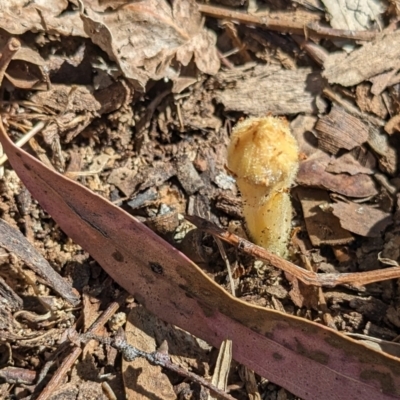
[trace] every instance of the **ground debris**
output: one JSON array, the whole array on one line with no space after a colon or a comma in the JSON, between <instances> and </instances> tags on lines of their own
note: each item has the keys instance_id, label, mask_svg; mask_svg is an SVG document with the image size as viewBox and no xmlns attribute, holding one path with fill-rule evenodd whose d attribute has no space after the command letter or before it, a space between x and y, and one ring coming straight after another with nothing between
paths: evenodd
<instances>
[{"instance_id":1,"label":"ground debris","mask_svg":"<svg viewBox=\"0 0 400 400\"><path fill-rule=\"evenodd\" d=\"M378 193L374 180L369 175L363 174L352 175L344 174L332 174L326 171L326 168L330 160L325 153L323 153L318 155L318 154L300 163L297 179L297 183L304 186L309 186L323 188L327 189L333 192L341 194L345 196L359 198L374 196Z\"/></svg>"},{"instance_id":2,"label":"ground debris","mask_svg":"<svg viewBox=\"0 0 400 400\"><path fill-rule=\"evenodd\" d=\"M134 80L144 87L149 79L157 80L166 77L173 80L179 75L179 71L170 66L175 57L184 67L193 59L200 71L213 75L218 71L220 64L214 44L216 40L214 33L203 27L201 15L194 0L174 2L172 6L166 1L151 0L144 3L139 2L122 6L115 10L106 12L105 7L94 7L89 3L85 4L85 14L81 14L85 31L97 45L118 63L126 78Z\"/></svg>"},{"instance_id":3,"label":"ground debris","mask_svg":"<svg viewBox=\"0 0 400 400\"><path fill-rule=\"evenodd\" d=\"M326 172L334 173L337 174L346 173L350 175L365 174L371 175L375 172L376 166L376 159L371 152L362 147L358 147L349 152L348 152L336 158L331 159L329 163L326 168Z\"/></svg>"},{"instance_id":4,"label":"ground debris","mask_svg":"<svg viewBox=\"0 0 400 400\"><path fill-rule=\"evenodd\" d=\"M330 153L335 154L342 148L349 150L361 145L367 141L369 137L368 127L360 119L353 116L340 107L334 105L329 114L319 119L315 127L320 148Z\"/></svg>"},{"instance_id":5,"label":"ground debris","mask_svg":"<svg viewBox=\"0 0 400 400\"><path fill-rule=\"evenodd\" d=\"M317 189L303 188L297 188L296 193L301 203L304 216L304 220L311 243L315 246L326 245L336 246L350 243L355 239L348 230L342 228L338 218L331 213L327 212L324 212L323 208L330 204L330 198L327 191Z\"/></svg>"},{"instance_id":6,"label":"ground debris","mask_svg":"<svg viewBox=\"0 0 400 400\"><path fill-rule=\"evenodd\" d=\"M35 3L12 0L0 3L0 49L16 34L23 45L5 72L0 113L10 135L17 142L41 122L45 127L24 145L43 162L123 208L195 262L224 289L234 287L241 300L326 325L337 330L392 340L400 334L398 286L395 279L359 286L356 280L337 288L316 290L265 261L228 244L218 247L215 232L203 232L185 219L185 214L202 217L243 245L248 237L242 209L242 196L226 166L226 151L233 125L246 116L280 115L287 120L298 143L300 168L291 196L295 217L291 244L293 263L300 271L320 276L355 275L365 271L375 277L400 264L398 149L400 142L400 95L399 52L398 6L370 0L356 5L337 1L271 1L265 11L263 1L222 0L205 2L156 0L132 2L44 0ZM2 351L0 397L33 397L49 365L64 364L72 350L64 341L72 325L85 332L106 307L122 307L110 322L97 328L106 339L129 318L125 330L128 341L152 351L167 337L174 362L209 379L213 373L215 351L198 340L146 313L137 297L118 301L121 290L91 257L69 239L28 193L0 152L0 219L8 223L6 250L0 250L0 346ZM84 346L83 356L71 364L67 375L59 376L55 366L49 373L64 383L56 389L50 385L50 399L115 398L205 398L200 386L145 363L121 364L116 349L91 341ZM294 396L232 363L227 381L233 397L246 398L244 385L251 383L251 394L263 398L290 398ZM163 266L153 263L150 274L163 272ZM62 299L71 295L73 306ZM225 269L230 263L232 280ZM167 300L154 293L155 301ZM56 284L65 284L63 293ZM180 304L183 313L187 304Z\"/></svg>"},{"instance_id":7,"label":"ground debris","mask_svg":"<svg viewBox=\"0 0 400 400\"><path fill-rule=\"evenodd\" d=\"M216 91L216 100L223 104L227 110L240 111L253 116L260 116L270 113L278 115L288 115L300 113L316 113L315 97L322 91L322 78L318 72L314 72L309 68L305 68L293 70L286 70L277 65L249 65L221 72L215 77L223 89Z\"/></svg>"},{"instance_id":8,"label":"ground debris","mask_svg":"<svg viewBox=\"0 0 400 400\"><path fill-rule=\"evenodd\" d=\"M79 298L73 291L71 286L66 283L62 278L37 251L26 239L19 231L11 227L7 223L0 219L0 246L6 249L10 252L21 258L36 274L65 299L75 306L79 303Z\"/></svg>"},{"instance_id":9,"label":"ground debris","mask_svg":"<svg viewBox=\"0 0 400 400\"><path fill-rule=\"evenodd\" d=\"M331 53L325 61L323 75L331 83L336 83L345 86L352 86L363 82L381 73L391 70L399 71L398 60L400 56L400 48L392 45L400 40L400 31L390 32L382 33L382 36L378 36L375 41L368 43L364 43L363 46L355 50L349 54L342 52Z\"/></svg>"},{"instance_id":10,"label":"ground debris","mask_svg":"<svg viewBox=\"0 0 400 400\"><path fill-rule=\"evenodd\" d=\"M346 229L361 236L372 237L380 237L382 233L392 222L392 217L390 213L386 213L380 210L367 205L348 202L339 202L332 205L333 213L340 221L341 226Z\"/></svg>"}]
</instances>

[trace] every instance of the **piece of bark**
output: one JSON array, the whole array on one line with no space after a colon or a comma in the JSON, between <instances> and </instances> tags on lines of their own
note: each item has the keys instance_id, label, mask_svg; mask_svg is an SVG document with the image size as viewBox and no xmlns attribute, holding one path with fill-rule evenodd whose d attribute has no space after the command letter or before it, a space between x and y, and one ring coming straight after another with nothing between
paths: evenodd
<instances>
[{"instance_id":1,"label":"piece of bark","mask_svg":"<svg viewBox=\"0 0 400 400\"><path fill-rule=\"evenodd\" d=\"M132 361L127 361L123 360L122 365L123 376L127 398L143 399L154 398L165 400L171 400L176 398L173 388L166 375L162 371L162 367L150 364L146 359L139 357ZM156 350L156 343L152 332L156 329L157 323L156 318L141 307L135 307L129 314L126 326L126 334L128 343L143 351L152 352Z\"/></svg>"},{"instance_id":2,"label":"piece of bark","mask_svg":"<svg viewBox=\"0 0 400 400\"><path fill-rule=\"evenodd\" d=\"M165 214L155 216L155 217L147 219L146 224L153 230L157 232L161 235L166 235L174 233L179 225L179 219L177 211L172 211Z\"/></svg>"},{"instance_id":3,"label":"piece of bark","mask_svg":"<svg viewBox=\"0 0 400 400\"><path fill-rule=\"evenodd\" d=\"M319 119L315 127L320 148L329 152L335 155L342 148L349 150L364 143L368 140L368 127L358 118L348 113L342 108L334 104L330 113Z\"/></svg>"},{"instance_id":4,"label":"piece of bark","mask_svg":"<svg viewBox=\"0 0 400 400\"><path fill-rule=\"evenodd\" d=\"M368 143L375 152L379 154L379 164L383 171L391 175L395 175L397 168L397 151L394 147L389 141L389 137L386 133L382 133L379 129L375 128L369 130L369 138Z\"/></svg>"},{"instance_id":5,"label":"piece of bark","mask_svg":"<svg viewBox=\"0 0 400 400\"><path fill-rule=\"evenodd\" d=\"M101 104L101 109L97 112L101 115L110 113L120 108L124 103L126 99L128 94L127 89L121 82L116 82L103 89L97 90L94 94L95 99Z\"/></svg>"},{"instance_id":6,"label":"piece of bark","mask_svg":"<svg viewBox=\"0 0 400 400\"><path fill-rule=\"evenodd\" d=\"M291 276L287 278L290 283L291 287L289 294L290 298L296 306L300 308L305 307L308 309L318 310L318 292L319 288L306 285L302 282Z\"/></svg>"},{"instance_id":7,"label":"piece of bark","mask_svg":"<svg viewBox=\"0 0 400 400\"><path fill-rule=\"evenodd\" d=\"M372 113L378 116L379 118L386 119L388 111L380 95L376 95L372 93L371 89L371 85L367 83L363 83L358 85L357 86L356 91L356 95L355 99L357 104L361 111L365 112Z\"/></svg>"},{"instance_id":8,"label":"piece of bark","mask_svg":"<svg viewBox=\"0 0 400 400\"><path fill-rule=\"evenodd\" d=\"M192 162L188 158L184 158L177 161L176 165L177 173L177 177L182 186L186 193L186 194L191 195L197 192L205 186L200 176L194 167Z\"/></svg>"},{"instance_id":9,"label":"piece of bark","mask_svg":"<svg viewBox=\"0 0 400 400\"><path fill-rule=\"evenodd\" d=\"M360 174L353 176L346 174L333 174L326 172L326 168L329 162L329 157L323 154L320 154L315 157L310 158L300 163L299 171L296 180L299 185L323 188L350 197L360 198L373 196L378 193L373 180L371 177L365 174Z\"/></svg>"},{"instance_id":10,"label":"piece of bark","mask_svg":"<svg viewBox=\"0 0 400 400\"><path fill-rule=\"evenodd\" d=\"M153 187L149 189L142 193L140 193L134 198L127 203L127 205L133 209L136 209L145 206L146 204L155 200L158 198L158 192L156 188Z\"/></svg>"},{"instance_id":11,"label":"piece of bark","mask_svg":"<svg viewBox=\"0 0 400 400\"><path fill-rule=\"evenodd\" d=\"M80 303L79 297L74 292L70 284L65 281L50 265L20 232L6 223L4 220L0 219L0 246L13 253L27 265L37 274L42 278L45 283L66 300L70 303L75 306Z\"/></svg>"},{"instance_id":12,"label":"piece of bark","mask_svg":"<svg viewBox=\"0 0 400 400\"><path fill-rule=\"evenodd\" d=\"M323 75L331 84L336 83L346 87L356 85L377 75L390 70L399 68L400 46L393 45L400 42L400 30L393 32L385 33L377 36L375 40L369 43L365 43L361 48L355 50L349 54L345 52L338 52L330 54L325 61Z\"/></svg>"},{"instance_id":13,"label":"piece of bark","mask_svg":"<svg viewBox=\"0 0 400 400\"><path fill-rule=\"evenodd\" d=\"M400 132L400 114L396 114L398 115L393 116L386 124L384 128L387 133L391 135L394 133L396 133Z\"/></svg>"},{"instance_id":14,"label":"piece of bark","mask_svg":"<svg viewBox=\"0 0 400 400\"><path fill-rule=\"evenodd\" d=\"M127 167L122 167L112 171L109 176L107 182L116 186L127 196L130 196L134 193L145 190L150 187L157 187L159 186L176 174L174 167L169 163L159 162L161 163L156 163L152 166L145 166L137 173L135 173Z\"/></svg>"},{"instance_id":15,"label":"piece of bark","mask_svg":"<svg viewBox=\"0 0 400 400\"><path fill-rule=\"evenodd\" d=\"M236 219L243 219L243 208L242 201L236 197L229 196L226 192L221 192L216 196L215 201L215 205L214 203L215 208L219 210Z\"/></svg>"},{"instance_id":16,"label":"piece of bark","mask_svg":"<svg viewBox=\"0 0 400 400\"><path fill-rule=\"evenodd\" d=\"M381 94L388 86L391 86L391 83L397 72L397 69L394 69L389 71L378 75L371 78L370 81L372 84L372 86L371 90L372 94L377 95Z\"/></svg>"},{"instance_id":17,"label":"piece of bark","mask_svg":"<svg viewBox=\"0 0 400 400\"><path fill-rule=\"evenodd\" d=\"M107 183L114 185L121 191L124 195L129 196L135 191L136 185L135 186L136 180L136 173L131 169L125 166L124 167L113 169L109 176L108 175Z\"/></svg>"},{"instance_id":18,"label":"piece of bark","mask_svg":"<svg viewBox=\"0 0 400 400\"><path fill-rule=\"evenodd\" d=\"M318 72L314 72L309 68L303 68L295 70L285 70L276 65L245 65L244 67L220 72L216 77L222 88L216 92L216 99L225 106L226 110L237 111L254 116L261 116L271 113L277 115L282 115L302 113L316 113L315 97L321 92L323 80Z\"/></svg>"},{"instance_id":19,"label":"piece of bark","mask_svg":"<svg viewBox=\"0 0 400 400\"><path fill-rule=\"evenodd\" d=\"M324 190L304 188L297 188L296 193L300 201L303 211L304 218L308 234L309 237L313 246L328 245L333 246L347 244L355 240L348 230L342 228L337 217L336 217L330 213L324 212L320 206L331 202L328 192Z\"/></svg>"},{"instance_id":20,"label":"piece of bark","mask_svg":"<svg viewBox=\"0 0 400 400\"><path fill-rule=\"evenodd\" d=\"M354 151L346 153L341 156L337 158L332 159L326 168L326 172L334 173L338 174L342 173L346 173L350 175L365 174L370 175L374 173L376 166L376 160L372 153L361 148L353 150L360 150L356 152Z\"/></svg>"},{"instance_id":21,"label":"piece of bark","mask_svg":"<svg viewBox=\"0 0 400 400\"><path fill-rule=\"evenodd\" d=\"M23 301L5 281L1 276L0 279L0 297L3 308L6 303L12 312L14 312L21 309L23 305Z\"/></svg>"},{"instance_id":22,"label":"piece of bark","mask_svg":"<svg viewBox=\"0 0 400 400\"><path fill-rule=\"evenodd\" d=\"M318 140L314 134L314 127L318 117L306 115L298 115L290 124L290 128L293 135L296 139L299 148L299 152L307 156L310 156L315 153L315 152L318 147Z\"/></svg>"},{"instance_id":23,"label":"piece of bark","mask_svg":"<svg viewBox=\"0 0 400 400\"><path fill-rule=\"evenodd\" d=\"M21 384L28 385L32 385L36 382L38 374L37 372L29 369L8 366L0 369L0 377L6 381L6 382L21 385Z\"/></svg>"},{"instance_id":24,"label":"piece of bark","mask_svg":"<svg viewBox=\"0 0 400 400\"><path fill-rule=\"evenodd\" d=\"M349 231L362 236L369 237L380 237L382 233L386 228L386 227L392 223L392 217L390 213L386 213L380 210L367 205L349 202L349 203L340 202L332 205L333 213L335 216L339 218L341 226Z\"/></svg>"}]
</instances>

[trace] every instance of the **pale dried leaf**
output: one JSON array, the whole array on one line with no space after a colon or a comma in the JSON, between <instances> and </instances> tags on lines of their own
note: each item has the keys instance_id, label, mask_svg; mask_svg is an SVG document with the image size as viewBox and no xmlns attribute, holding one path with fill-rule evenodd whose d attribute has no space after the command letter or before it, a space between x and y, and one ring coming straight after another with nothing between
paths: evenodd
<instances>
[{"instance_id":1,"label":"pale dried leaf","mask_svg":"<svg viewBox=\"0 0 400 400\"><path fill-rule=\"evenodd\" d=\"M220 64L215 45L216 39L215 34L203 27L201 15L194 0L187 1L179 0L173 2L172 8L166 0L150 0L131 3L123 6L114 11L96 12L91 8L91 2L85 1L85 14L81 15L87 33L95 43L105 51L111 58L117 62L126 77L136 81L144 87L148 79L159 80L165 78L173 79L178 76L180 66L174 60L185 66L193 59L200 71L209 74L214 74L219 70Z\"/></svg>"},{"instance_id":2,"label":"pale dried leaf","mask_svg":"<svg viewBox=\"0 0 400 400\"><path fill-rule=\"evenodd\" d=\"M384 3L378 0L351 1L345 0L322 0L330 17L330 25L334 28L348 30L368 30L371 26L372 22L376 20L378 16L384 12L386 7Z\"/></svg>"},{"instance_id":3,"label":"pale dried leaf","mask_svg":"<svg viewBox=\"0 0 400 400\"><path fill-rule=\"evenodd\" d=\"M79 13L74 11L66 12L66 10L69 6L69 2L65 0L51 1L53 0L37 0L32 2L28 2L24 0L9 0L0 2L0 25L2 29L14 35L18 35L31 31L45 31L49 33L57 33L66 36L72 35L86 37L83 28L83 24L79 17Z\"/></svg>"},{"instance_id":4,"label":"pale dried leaf","mask_svg":"<svg viewBox=\"0 0 400 400\"><path fill-rule=\"evenodd\" d=\"M348 336L358 339L367 346L376 350L379 351L385 352L394 356L400 358L400 344L396 342L393 342L370 336L362 334L351 333L347 333Z\"/></svg>"}]
</instances>

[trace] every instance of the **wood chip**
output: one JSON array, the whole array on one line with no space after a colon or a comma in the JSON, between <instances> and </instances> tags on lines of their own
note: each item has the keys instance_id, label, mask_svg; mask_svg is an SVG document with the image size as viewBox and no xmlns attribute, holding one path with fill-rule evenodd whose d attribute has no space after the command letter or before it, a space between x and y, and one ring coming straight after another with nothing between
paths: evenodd
<instances>
[{"instance_id":1,"label":"wood chip","mask_svg":"<svg viewBox=\"0 0 400 400\"><path fill-rule=\"evenodd\" d=\"M186 158L178 161L177 164L177 177L182 186L185 190L186 194L191 195L195 193L205 186L200 176L194 167L192 162Z\"/></svg>"},{"instance_id":2,"label":"wood chip","mask_svg":"<svg viewBox=\"0 0 400 400\"><path fill-rule=\"evenodd\" d=\"M6 282L1 276L0 278L0 295L1 303L3 307L5 306L9 307L12 312L19 310L23 307L23 301Z\"/></svg>"},{"instance_id":3,"label":"wood chip","mask_svg":"<svg viewBox=\"0 0 400 400\"><path fill-rule=\"evenodd\" d=\"M329 83L336 83L345 86L352 86L360 83L386 71L399 68L400 50L400 46L393 45L400 42L400 31L398 31L378 35L374 42L366 43L360 48L349 54L345 52L339 52L330 54L325 60L323 76L328 79Z\"/></svg>"},{"instance_id":4,"label":"wood chip","mask_svg":"<svg viewBox=\"0 0 400 400\"><path fill-rule=\"evenodd\" d=\"M127 196L130 196L134 193L153 187L157 187L161 185L176 174L174 167L169 163L164 163L154 163L153 166L145 166L137 173L126 167L117 168L112 171L109 176L107 182L116 186Z\"/></svg>"},{"instance_id":5,"label":"wood chip","mask_svg":"<svg viewBox=\"0 0 400 400\"><path fill-rule=\"evenodd\" d=\"M349 231L365 237L380 237L387 226L392 223L392 215L367 205L349 202L349 203L340 202L333 205L332 204L333 214L339 218L341 226Z\"/></svg>"},{"instance_id":6,"label":"wood chip","mask_svg":"<svg viewBox=\"0 0 400 400\"><path fill-rule=\"evenodd\" d=\"M361 111L374 114L383 119L387 118L388 111L380 95L374 95L371 91L371 85L367 83L364 83L357 85L356 92L356 97L355 99L357 104Z\"/></svg>"},{"instance_id":7,"label":"wood chip","mask_svg":"<svg viewBox=\"0 0 400 400\"><path fill-rule=\"evenodd\" d=\"M247 65L242 68L237 68L219 73L217 78L224 90L217 91L217 101L223 104L227 110L238 111L255 116L265 116L268 112L276 115L304 113L316 113L315 96L321 92L322 86L322 80L320 74L308 68L303 68L295 70L285 70L276 65Z\"/></svg>"},{"instance_id":8,"label":"wood chip","mask_svg":"<svg viewBox=\"0 0 400 400\"><path fill-rule=\"evenodd\" d=\"M345 174L332 174L326 171L326 168L329 162L329 157L320 154L300 163L297 179L297 183L300 185L324 188L337 193L350 197L360 198L373 196L377 194L378 192L375 186L375 183L371 177L365 174L360 174L353 176Z\"/></svg>"},{"instance_id":9,"label":"wood chip","mask_svg":"<svg viewBox=\"0 0 400 400\"><path fill-rule=\"evenodd\" d=\"M342 108L334 104L331 112L319 119L315 127L316 130L320 148L329 152L335 155L342 148L349 150L366 142L369 136L368 131L368 127L358 118L348 113Z\"/></svg>"},{"instance_id":10,"label":"wood chip","mask_svg":"<svg viewBox=\"0 0 400 400\"><path fill-rule=\"evenodd\" d=\"M73 305L79 304L79 298L72 289L71 285L60 276L50 265L28 240L16 229L7 224L5 221L0 219L0 246L13 253L18 257L26 264L49 286L65 299Z\"/></svg>"},{"instance_id":11,"label":"wood chip","mask_svg":"<svg viewBox=\"0 0 400 400\"><path fill-rule=\"evenodd\" d=\"M396 114L398 115L393 116L387 123L384 128L387 133L391 135L391 134L400 132L400 114Z\"/></svg>"},{"instance_id":12,"label":"wood chip","mask_svg":"<svg viewBox=\"0 0 400 400\"><path fill-rule=\"evenodd\" d=\"M110 113L118 109L123 105L126 98L128 94L127 89L121 82L116 82L103 89L97 90L94 94L95 99L101 104L101 109L97 112L101 115L105 113Z\"/></svg>"},{"instance_id":13,"label":"wood chip","mask_svg":"<svg viewBox=\"0 0 400 400\"><path fill-rule=\"evenodd\" d=\"M313 133L315 124L317 121L317 117L306 115L298 115L290 124L290 128L293 135L296 139L299 148L299 152L307 156L314 154L318 147L318 141L316 137Z\"/></svg>"},{"instance_id":14,"label":"wood chip","mask_svg":"<svg viewBox=\"0 0 400 400\"><path fill-rule=\"evenodd\" d=\"M393 69L393 70L388 71L373 77L369 80L373 83L371 90L372 94L378 95L382 93L386 88L387 87L392 85L392 79L395 78L396 72L397 74L397 69Z\"/></svg>"},{"instance_id":15,"label":"wood chip","mask_svg":"<svg viewBox=\"0 0 400 400\"><path fill-rule=\"evenodd\" d=\"M355 240L349 231L341 227L339 219L330 213L324 212L320 206L328 204L331 202L328 192L324 190L304 188L297 188L296 193L300 201L303 210L304 218L308 234L312 244L315 246L326 245L340 245L347 244Z\"/></svg>"},{"instance_id":16,"label":"wood chip","mask_svg":"<svg viewBox=\"0 0 400 400\"><path fill-rule=\"evenodd\" d=\"M387 134L383 133L378 129L370 129L369 134L369 138L368 143L374 151L380 155L379 162L381 168L386 172L391 175L395 175L397 168L397 152L393 145L389 142L389 138Z\"/></svg>"},{"instance_id":17,"label":"wood chip","mask_svg":"<svg viewBox=\"0 0 400 400\"><path fill-rule=\"evenodd\" d=\"M122 367L123 376L127 398L142 400L150 398L157 398L161 400L171 400L176 398L173 388L166 375L162 371L162 367L150 364L146 359L139 357L132 361L127 361L123 360ZM126 326L126 333L129 344L138 348L143 351L151 352L156 350L156 341L152 333L157 325L157 319L148 313L141 307L136 307L130 312Z\"/></svg>"},{"instance_id":18,"label":"wood chip","mask_svg":"<svg viewBox=\"0 0 400 400\"><path fill-rule=\"evenodd\" d=\"M222 343L220 348L212 379L212 384L220 389L226 392L229 373L231 367L232 355L232 341L227 339L222 342ZM218 397L209 393L207 399L208 400L217 400Z\"/></svg>"},{"instance_id":19,"label":"wood chip","mask_svg":"<svg viewBox=\"0 0 400 400\"><path fill-rule=\"evenodd\" d=\"M360 148L358 153L361 155L361 158L354 155L353 152L349 152L337 158L332 159L329 164L326 168L326 172L337 173L335 174L346 173L350 175L365 174L369 175L373 174L376 167L376 160L370 151L363 150Z\"/></svg>"}]
</instances>

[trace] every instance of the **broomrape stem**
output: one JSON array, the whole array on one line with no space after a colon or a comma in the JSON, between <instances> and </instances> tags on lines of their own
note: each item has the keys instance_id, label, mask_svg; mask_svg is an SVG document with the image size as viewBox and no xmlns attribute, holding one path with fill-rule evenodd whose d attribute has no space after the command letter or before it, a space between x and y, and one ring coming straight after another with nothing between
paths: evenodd
<instances>
[{"instance_id":1,"label":"broomrape stem","mask_svg":"<svg viewBox=\"0 0 400 400\"><path fill-rule=\"evenodd\" d=\"M288 122L284 119L269 116L261 118L249 118L239 123L234 127L228 151L227 166L231 173L235 176L238 187L242 195L244 215L248 232L254 242L259 245L282 257L287 257L287 247L291 230L292 208L289 194L289 190L295 179L298 168L298 148L297 143L290 131Z\"/></svg>"}]
</instances>

